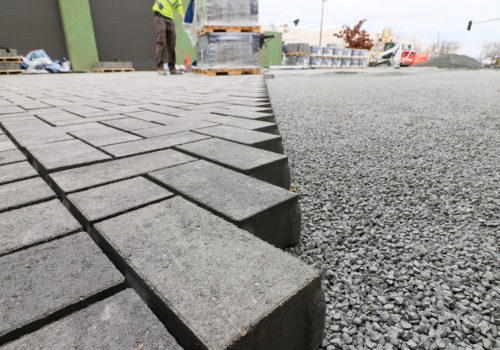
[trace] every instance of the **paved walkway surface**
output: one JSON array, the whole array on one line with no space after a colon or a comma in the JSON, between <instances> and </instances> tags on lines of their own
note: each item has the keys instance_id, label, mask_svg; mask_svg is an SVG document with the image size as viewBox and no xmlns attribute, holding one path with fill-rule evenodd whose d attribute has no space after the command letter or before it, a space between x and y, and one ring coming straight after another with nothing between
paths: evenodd
<instances>
[{"instance_id":1,"label":"paved walkway surface","mask_svg":"<svg viewBox=\"0 0 500 350\"><path fill-rule=\"evenodd\" d=\"M184 76L166 77L150 73L82 74L4 77L0 81L0 294L0 347L8 349L31 348L57 349L134 348L179 348L312 349L320 346L323 335L325 307L319 272L279 249L296 245L300 239L301 216L297 196L290 191L289 167L262 76L217 77Z\"/></svg>"}]
</instances>

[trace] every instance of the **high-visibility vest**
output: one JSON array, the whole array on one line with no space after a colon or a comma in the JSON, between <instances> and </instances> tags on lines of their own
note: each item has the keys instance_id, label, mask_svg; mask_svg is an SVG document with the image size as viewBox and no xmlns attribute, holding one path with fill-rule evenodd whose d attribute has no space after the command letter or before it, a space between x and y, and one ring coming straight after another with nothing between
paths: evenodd
<instances>
[{"instance_id":1,"label":"high-visibility vest","mask_svg":"<svg viewBox=\"0 0 500 350\"><path fill-rule=\"evenodd\" d=\"M163 16L168 18L173 19L173 10L175 9L179 14L180 15L184 13L183 7L182 4L182 0L159 0L163 7L161 10L156 1L155 1L154 5L152 8L153 12L157 12L161 14Z\"/></svg>"}]
</instances>

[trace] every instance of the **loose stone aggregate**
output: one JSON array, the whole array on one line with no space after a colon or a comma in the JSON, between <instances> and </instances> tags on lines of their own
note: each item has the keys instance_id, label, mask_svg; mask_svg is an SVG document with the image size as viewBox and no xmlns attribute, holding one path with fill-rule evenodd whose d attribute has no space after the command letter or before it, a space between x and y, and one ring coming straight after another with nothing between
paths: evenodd
<instances>
[{"instance_id":1,"label":"loose stone aggregate","mask_svg":"<svg viewBox=\"0 0 500 350\"><path fill-rule=\"evenodd\" d=\"M442 71L419 69L404 71L378 69L365 73L342 75L331 73L276 73L276 78L267 81L292 171L292 184L297 187L304 216L301 244L289 251L322 270L327 305L326 334L321 349L498 349L500 345L500 258L499 254L500 224L500 108L499 101L500 81L497 71Z\"/></svg>"}]
</instances>

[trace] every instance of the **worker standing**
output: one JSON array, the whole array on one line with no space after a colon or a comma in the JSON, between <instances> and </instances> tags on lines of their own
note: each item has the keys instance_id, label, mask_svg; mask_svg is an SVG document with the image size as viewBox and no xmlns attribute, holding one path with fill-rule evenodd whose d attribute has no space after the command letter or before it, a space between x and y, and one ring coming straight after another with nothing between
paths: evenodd
<instances>
[{"instance_id":1,"label":"worker standing","mask_svg":"<svg viewBox=\"0 0 500 350\"><path fill-rule=\"evenodd\" d=\"M184 19L184 12L182 4L182 0L154 0L154 4L152 9L154 14L154 25L156 33L156 53L155 57L156 63L156 69L159 74L165 75L164 65L163 56L167 48L168 66L170 74L182 74L175 69L176 56L175 54L176 38L174 14L174 9L178 12L182 20Z\"/></svg>"}]
</instances>

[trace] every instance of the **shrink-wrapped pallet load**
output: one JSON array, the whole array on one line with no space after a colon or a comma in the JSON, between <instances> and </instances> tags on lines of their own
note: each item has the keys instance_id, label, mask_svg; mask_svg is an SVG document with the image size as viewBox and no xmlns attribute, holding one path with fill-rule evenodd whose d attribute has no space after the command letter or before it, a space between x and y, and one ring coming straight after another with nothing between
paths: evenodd
<instances>
[{"instance_id":1,"label":"shrink-wrapped pallet load","mask_svg":"<svg viewBox=\"0 0 500 350\"><path fill-rule=\"evenodd\" d=\"M253 68L259 66L259 33L209 33L200 37L198 41L198 68L203 69L240 68Z\"/></svg>"},{"instance_id":2,"label":"shrink-wrapped pallet load","mask_svg":"<svg viewBox=\"0 0 500 350\"><path fill-rule=\"evenodd\" d=\"M258 26L258 0L198 0L196 14L197 16L198 30L202 30L206 26Z\"/></svg>"},{"instance_id":3,"label":"shrink-wrapped pallet load","mask_svg":"<svg viewBox=\"0 0 500 350\"><path fill-rule=\"evenodd\" d=\"M258 22L258 0L197 0L195 10L197 32L199 33L198 42L198 65L195 72L199 73L232 74L260 73L259 41L260 29Z\"/></svg>"}]
</instances>

